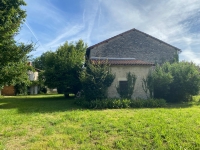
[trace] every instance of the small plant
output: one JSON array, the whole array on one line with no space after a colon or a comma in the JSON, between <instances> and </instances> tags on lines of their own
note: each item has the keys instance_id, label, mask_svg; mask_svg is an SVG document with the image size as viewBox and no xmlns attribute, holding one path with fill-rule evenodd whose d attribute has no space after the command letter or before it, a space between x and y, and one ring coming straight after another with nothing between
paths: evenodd
<instances>
[{"instance_id":1,"label":"small plant","mask_svg":"<svg viewBox=\"0 0 200 150\"><path fill-rule=\"evenodd\" d=\"M142 87L148 99L149 98L153 98L153 94L154 86L153 84L154 82L151 70L150 70L145 80L145 78L142 79Z\"/></svg>"},{"instance_id":2,"label":"small plant","mask_svg":"<svg viewBox=\"0 0 200 150\"><path fill-rule=\"evenodd\" d=\"M124 98L131 99L131 98L133 94L136 81L137 78L135 74L133 73L132 75L130 72L126 74L128 75L126 76L127 80L127 88L123 89L120 89L123 87L120 87L120 84L117 88L116 86L117 91L121 98Z\"/></svg>"}]
</instances>

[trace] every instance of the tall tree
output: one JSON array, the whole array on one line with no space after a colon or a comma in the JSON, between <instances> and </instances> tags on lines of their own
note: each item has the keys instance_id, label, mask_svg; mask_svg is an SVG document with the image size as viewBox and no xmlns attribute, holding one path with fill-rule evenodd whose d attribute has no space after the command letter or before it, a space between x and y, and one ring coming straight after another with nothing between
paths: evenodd
<instances>
[{"instance_id":1,"label":"tall tree","mask_svg":"<svg viewBox=\"0 0 200 150\"><path fill-rule=\"evenodd\" d=\"M25 11L21 9L21 5L22 6L26 5L24 1L22 0L1 0L0 3L0 90L4 85L8 85L12 84L14 85L20 82L28 83L28 78L26 70L28 69L27 62L27 55L33 48L32 44L26 45L22 43L18 43L14 40L14 36L19 32L20 26L25 20L26 15Z\"/></svg>"},{"instance_id":2,"label":"tall tree","mask_svg":"<svg viewBox=\"0 0 200 150\"><path fill-rule=\"evenodd\" d=\"M48 51L44 53L40 56L36 58L34 58L32 63L35 69L36 68L42 70L46 69L45 68L45 61L47 58L49 54L50 53L52 53Z\"/></svg>"},{"instance_id":3,"label":"tall tree","mask_svg":"<svg viewBox=\"0 0 200 150\"><path fill-rule=\"evenodd\" d=\"M47 52L38 60L41 60L36 62L42 62L43 64L41 69L44 69L45 83L48 87L53 88L57 88L59 93L76 93L81 89L80 74L82 70L84 62L85 50L86 52L87 45L81 40L77 41L79 42L74 43L70 43L66 42L55 51L57 52Z\"/></svg>"}]
</instances>

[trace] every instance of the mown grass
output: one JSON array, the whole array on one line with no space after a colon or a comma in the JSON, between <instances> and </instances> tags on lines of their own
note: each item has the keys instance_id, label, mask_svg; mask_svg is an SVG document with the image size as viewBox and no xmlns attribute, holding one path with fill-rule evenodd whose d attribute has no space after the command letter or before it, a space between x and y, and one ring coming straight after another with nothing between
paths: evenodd
<instances>
[{"instance_id":1,"label":"mown grass","mask_svg":"<svg viewBox=\"0 0 200 150\"><path fill-rule=\"evenodd\" d=\"M64 99L61 95L40 96L30 96L6 97L0 98L0 149L6 149L10 150L17 149L59 149L125 149L180 149L200 149L200 106L198 101L200 97L195 97L196 103L171 104L164 108L144 109L120 109L90 110L81 108L75 105L73 99Z\"/></svg>"}]
</instances>

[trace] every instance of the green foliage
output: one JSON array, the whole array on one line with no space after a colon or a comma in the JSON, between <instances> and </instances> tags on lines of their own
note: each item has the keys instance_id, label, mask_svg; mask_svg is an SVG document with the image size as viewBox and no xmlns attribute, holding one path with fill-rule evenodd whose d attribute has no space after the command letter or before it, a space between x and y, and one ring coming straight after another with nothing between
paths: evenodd
<instances>
[{"instance_id":1,"label":"green foliage","mask_svg":"<svg viewBox=\"0 0 200 150\"><path fill-rule=\"evenodd\" d=\"M21 24L24 22L26 15L25 11L20 8L20 6L22 6L26 5L24 1L22 0L1 0L0 3L0 22L0 43L2 44L1 42L6 42L1 40L3 40L10 39L19 29Z\"/></svg>"},{"instance_id":2,"label":"green foliage","mask_svg":"<svg viewBox=\"0 0 200 150\"><path fill-rule=\"evenodd\" d=\"M40 87L40 89L39 93L42 94L46 94L47 92L47 88L45 87Z\"/></svg>"},{"instance_id":3,"label":"green foliage","mask_svg":"<svg viewBox=\"0 0 200 150\"><path fill-rule=\"evenodd\" d=\"M173 77L173 81L170 85L170 93L167 98L169 100L173 102L175 101L177 102L182 101L186 101L190 100L190 96L192 95L196 95L199 93L200 87L200 73L198 67L193 63L185 62L181 62L179 63L175 63L171 65L170 72L171 73Z\"/></svg>"},{"instance_id":4,"label":"green foliage","mask_svg":"<svg viewBox=\"0 0 200 150\"><path fill-rule=\"evenodd\" d=\"M111 74L109 70L109 65L105 64L101 64L99 63L93 64L87 63L87 67L86 68L83 72L81 78L82 83L85 97L87 101L89 101L97 99L102 99L107 97L107 89L112 83L115 77L115 75Z\"/></svg>"},{"instance_id":5,"label":"green foliage","mask_svg":"<svg viewBox=\"0 0 200 150\"><path fill-rule=\"evenodd\" d=\"M76 99L76 104L83 106L87 108L98 109L104 109L108 108L110 109L127 108L152 108L165 107L166 105L166 101L163 99L155 99L141 100L143 99L138 100L122 99L107 99L97 100L93 100L89 102L84 100L85 99L78 99L77 101Z\"/></svg>"},{"instance_id":6,"label":"green foliage","mask_svg":"<svg viewBox=\"0 0 200 150\"><path fill-rule=\"evenodd\" d=\"M132 108L154 108L165 107L167 105L165 100L163 99L148 99L146 100L132 100L130 106Z\"/></svg>"},{"instance_id":7,"label":"green foliage","mask_svg":"<svg viewBox=\"0 0 200 150\"><path fill-rule=\"evenodd\" d=\"M161 66L157 65L153 73L154 87L154 97L157 98L162 98L166 99L169 94L170 84L171 83L173 82L173 76L170 74L169 69L171 65L172 64L166 63L162 65L164 66Z\"/></svg>"},{"instance_id":8,"label":"green foliage","mask_svg":"<svg viewBox=\"0 0 200 150\"><path fill-rule=\"evenodd\" d=\"M166 63L161 66L156 66L155 71L150 74L149 74L147 78L153 78L153 82L154 96L156 98L163 98L167 100L169 102L174 102L189 101L191 96L194 95L198 94L198 93L200 89L200 73L198 68L194 63L186 62L179 62L171 64L170 63Z\"/></svg>"},{"instance_id":9,"label":"green foliage","mask_svg":"<svg viewBox=\"0 0 200 150\"><path fill-rule=\"evenodd\" d=\"M23 0L4 0L0 2L0 54L0 84L1 89L4 85L9 85L24 84L28 85L29 83L28 77L27 74L28 69L29 69L27 65L27 54L33 49L33 45L32 44L26 45L22 43L17 43L14 39L15 34L19 31L20 27L20 26L24 21L26 15L25 11L21 9L21 6L24 6L25 4Z\"/></svg>"},{"instance_id":10,"label":"green foliage","mask_svg":"<svg viewBox=\"0 0 200 150\"><path fill-rule=\"evenodd\" d=\"M42 69L44 70L43 74L44 80L44 84L48 86L50 88L57 88L60 94L61 93L75 93L75 94L81 89L80 74L83 68L84 60L85 53L87 46L82 40L77 41L79 42L73 43L67 43L69 42L63 43L65 44L61 46L54 52L49 51L45 53L40 57L35 59L33 64L34 64L36 68Z\"/></svg>"},{"instance_id":11,"label":"green foliage","mask_svg":"<svg viewBox=\"0 0 200 150\"><path fill-rule=\"evenodd\" d=\"M174 58L173 63L175 63L179 62L179 56L177 52L175 55L174 53Z\"/></svg>"},{"instance_id":12,"label":"green foliage","mask_svg":"<svg viewBox=\"0 0 200 150\"><path fill-rule=\"evenodd\" d=\"M40 75L40 78L43 78L45 86L46 85L48 85L48 87L53 88L57 87L58 85L56 81L57 81L57 76L55 75L58 75L59 71L59 69L57 63L58 63L56 57L56 52L46 51L48 52L43 53L41 57L41 58L44 57L45 57L43 64L43 70L44 68L42 75ZM33 61L33 64L35 64L35 61ZM38 58L36 59L40 59L40 57ZM57 73L56 71L57 68Z\"/></svg>"},{"instance_id":13,"label":"green foliage","mask_svg":"<svg viewBox=\"0 0 200 150\"><path fill-rule=\"evenodd\" d=\"M15 95L27 95L28 94L27 85L23 83L18 83L20 84L17 84L13 87L15 87Z\"/></svg>"},{"instance_id":14,"label":"green foliage","mask_svg":"<svg viewBox=\"0 0 200 150\"><path fill-rule=\"evenodd\" d=\"M38 73L38 79L39 80L35 81L35 85L37 85L39 89L39 93L43 93L46 94L47 93L47 89L44 83L45 82L44 71L42 70L41 69ZM32 84L33 86L33 82L32 80Z\"/></svg>"},{"instance_id":15,"label":"green foliage","mask_svg":"<svg viewBox=\"0 0 200 150\"><path fill-rule=\"evenodd\" d=\"M41 56L34 59L33 60L32 65L33 63L33 67L37 69L44 70L45 68L45 62L46 56L50 53L48 52L44 53L41 55Z\"/></svg>"},{"instance_id":16,"label":"green foliage","mask_svg":"<svg viewBox=\"0 0 200 150\"><path fill-rule=\"evenodd\" d=\"M124 98L131 99L131 98L133 94L136 81L137 78L135 74L133 73L132 75L129 71L126 76L127 80L127 85L128 83L127 87L128 88L123 90L119 88L121 87L120 86L116 87L117 91L121 98Z\"/></svg>"},{"instance_id":17,"label":"green foliage","mask_svg":"<svg viewBox=\"0 0 200 150\"><path fill-rule=\"evenodd\" d=\"M142 79L142 87L145 93L147 98L153 98L153 94L154 88L153 83L154 79L153 81L152 71L150 70L145 80L145 78Z\"/></svg>"},{"instance_id":18,"label":"green foliage","mask_svg":"<svg viewBox=\"0 0 200 150\"><path fill-rule=\"evenodd\" d=\"M2 55L3 59L0 59L0 81L1 85L9 85L24 84L29 85L30 83L29 78L28 80L28 75L27 73L30 68L29 67L27 64L27 58L26 54L32 50L32 46L28 46L28 50L26 46L25 50L26 48L25 52L23 48L24 47L13 45L13 47L9 49L5 48L1 49L1 46L0 49L0 53L1 53L0 58ZM9 57L11 58L9 59L4 61L4 57L6 59L8 59L5 57ZM3 52L2 54L1 52L2 50ZM13 52L10 52L11 51Z\"/></svg>"}]
</instances>

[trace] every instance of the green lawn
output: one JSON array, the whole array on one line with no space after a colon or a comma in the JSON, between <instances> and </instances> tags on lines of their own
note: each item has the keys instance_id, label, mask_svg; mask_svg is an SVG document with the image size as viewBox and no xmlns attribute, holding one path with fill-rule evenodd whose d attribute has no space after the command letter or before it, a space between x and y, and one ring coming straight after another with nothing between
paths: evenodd
<instances>
[{"instance_id":1,"label":"green lawn","mask_svg":"<svg viewBox=\"0 0 200 150\"><path fill-rule=\"evenodd\" d=\"M68 149L121 149L148 149L173 149L177 150L194 149L200 149L200 103L190 104L169 105L165 108L147 109L121 109L91 110L83 109L74 105L74 99L67 100L58 95L51 95L47 96L27 96L9 97L0 97L0 149L12 150L15 149L48 149L57 150ZM196 97L197 102L200 98L200 97Z\"/></svg>"}]
</instances>

